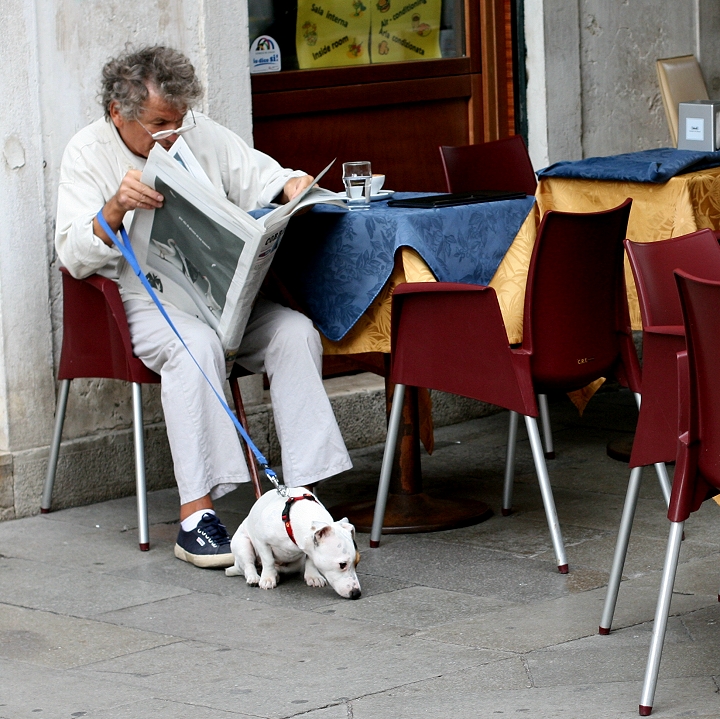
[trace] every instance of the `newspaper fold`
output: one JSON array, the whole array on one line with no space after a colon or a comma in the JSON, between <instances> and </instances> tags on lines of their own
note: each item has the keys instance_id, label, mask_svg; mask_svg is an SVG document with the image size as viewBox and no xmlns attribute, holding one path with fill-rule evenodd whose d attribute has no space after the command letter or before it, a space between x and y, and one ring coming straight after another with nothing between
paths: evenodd
<instances>
[{"instance_id":1,"label":"newspaper fold","mask_svg":"<svg viewBox=\"0 0 720 719\"><path fill-rule=\"evenodd\" d=\"M184 295L191 298L201 316L219 335L229 367L237 353L254 301L290 219L298 211L316 203L330 203L345 207L341 195L316 186L335 161L334 160L315 178L314 183L289 202L256 219L232 203L214 187L185 142L180 138L168 152L156 144L151 151L142 175L142 181L164 195L163 207L155 210L137 210L128 234L140 266L161 300L181 307L187 304ZM133 271L126 267L122 273Z\"/></svg>"}]
</instances>

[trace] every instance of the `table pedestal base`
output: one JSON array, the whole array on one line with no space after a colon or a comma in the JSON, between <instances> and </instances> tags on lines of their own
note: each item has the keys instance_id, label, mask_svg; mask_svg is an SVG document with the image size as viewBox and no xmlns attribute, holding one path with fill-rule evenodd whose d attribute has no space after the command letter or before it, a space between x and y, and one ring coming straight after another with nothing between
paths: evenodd
<instances>
[{"instance_id":1,"label":"table pedestal base","mask_svg":"<svg viewBox=\"0 0 720 719\"><path fill-rule=\"evenodd\" d=\"M444 499L432 497L422 492L414 494L388 494L382 534L416 533L438 531L469 526L487 520L493 513L491 508L481 501L469 499ZM375 502L368 501L363 503L349 503L335 506L329 510L333 517L338 518L346 516L359 532L371 532Z\"/></svg>"},{"instance_id":2,"label":"table pedestal base","mask_svg":"<svg viewBox=\"0 0 720 719\"><path fill-rule=\"evenodd\" d=\"M615 460L627 463L629 463L633 445L634 434L630 434L622 435L608 442L606 448L606 452L609 457Z\"/></svg>"}]
</instances>

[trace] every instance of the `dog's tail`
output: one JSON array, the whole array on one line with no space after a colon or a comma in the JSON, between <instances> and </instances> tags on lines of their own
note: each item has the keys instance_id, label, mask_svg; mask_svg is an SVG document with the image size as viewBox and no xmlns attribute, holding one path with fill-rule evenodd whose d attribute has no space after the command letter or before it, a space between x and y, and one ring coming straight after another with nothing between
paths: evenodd
<instances>
[{"instance_id":1,"label":"dog's tail","mask_svg":"<svg viewBox=\"0 0 720 719\"><path fill-rule=\"evenodd\" d=\"M234 564L233 566L226 568L225 571L226 576L244 576L244 572L241 568Z\"/></svg>"}]
</instances>

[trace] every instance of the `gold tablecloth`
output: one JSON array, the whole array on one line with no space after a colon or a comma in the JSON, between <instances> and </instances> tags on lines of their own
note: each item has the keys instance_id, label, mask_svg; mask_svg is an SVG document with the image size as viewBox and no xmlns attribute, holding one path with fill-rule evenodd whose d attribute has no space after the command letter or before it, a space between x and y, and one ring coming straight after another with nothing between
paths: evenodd
<instances>
[{"instance_id":1,"label":"gold tablecloth","mask_svg":"<svg viewBox=\"0 0 720 719\"><path fill-rule=\"evenodd\" d=\"M540 212L551 210L578 212L591 212L609 209L622 203L626 198L631 197L633 201L628 227L628 238L637 242L651 242L676 237L702 229L720 230L720 167L678 176L663 184L582 180L557 178L545 178L539 184L536 197ZM641 330L641 323L636 289L629 265L626 260L626 277L632 329Z\"/></svg>"},{"instance_id":2,"label":"gold tablecloth","mask_svg":"<svg viewBox=\"0 0 720 719\"><path fill-rule=\"evenodd\" d=\"M633 198L627 236L637 242L648 242L671 238L701 229L720 230L720 167L675 177L663 184L548 178L540 180L536 194L536 205L523 224L490 283L496 291L510 342L515 343L522 341L522 319L526 276L539 222L544 212L550 209L575 212L592 212L616 207L629 197ZM403 248L397 253L393 273L380 294L346 336L337 343L323 338L325 354L347 354L390 351L390 315L392 291L401 282L436 281L420 255L410 248ZM636 289L629 267L626 262L626 274L632 329L641 329Z\"/></svg>"}]
</instances>

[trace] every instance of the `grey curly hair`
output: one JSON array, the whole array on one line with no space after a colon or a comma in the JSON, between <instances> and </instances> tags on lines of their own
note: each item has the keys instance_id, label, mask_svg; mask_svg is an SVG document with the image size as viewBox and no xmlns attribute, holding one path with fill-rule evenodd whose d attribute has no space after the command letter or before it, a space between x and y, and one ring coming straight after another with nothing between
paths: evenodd
<instances>
[{"instance_id":1,"label":"grey curly hair","mask_svg":"<svg viewBox=\"0 0 720 719\"><path fill-rule=\"evenodd\" d=\"M102 71L102 82L100 96L106 117L110 118L110 105L116 101L121 115L128 120L137 119L148 96L147 84L153 85L164 101L183 112L202 96L203 89L195 73L194 67L186 56L171 48L158 45L144 47L108 61Z\"/></svg>"}]
</instances>

